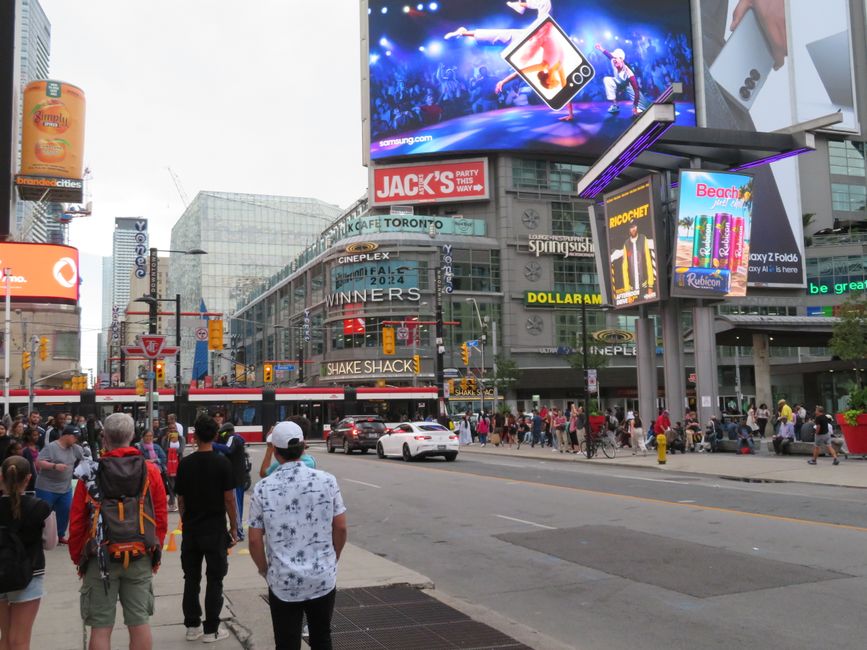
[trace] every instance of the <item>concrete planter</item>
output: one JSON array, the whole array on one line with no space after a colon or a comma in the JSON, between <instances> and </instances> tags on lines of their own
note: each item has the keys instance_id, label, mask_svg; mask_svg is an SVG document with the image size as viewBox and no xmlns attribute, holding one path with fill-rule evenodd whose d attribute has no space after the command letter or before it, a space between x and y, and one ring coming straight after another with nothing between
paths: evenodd
<instances>
[{"instance_id":1,"label":"concrete planter","mask_svg":"<svg viewBox=\"0 0 867 650\"><path fill-rule=\"evenodd\" d=\"M862 413L858 416L856 425L849 425L842 414L837 414L836 420L842 431L850 454L855 455L867 455L867 414Z\"/></svg>"}]
</instances>

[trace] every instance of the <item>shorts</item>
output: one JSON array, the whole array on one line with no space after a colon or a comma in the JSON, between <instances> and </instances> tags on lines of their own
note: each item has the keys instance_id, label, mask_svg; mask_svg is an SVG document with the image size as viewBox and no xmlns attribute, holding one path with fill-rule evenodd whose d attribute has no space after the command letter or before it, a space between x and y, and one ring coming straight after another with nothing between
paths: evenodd
<instances>
[{"instance_id":1,"label":"shorts","mask_svg":"<svg viewBox=\"0 0 867 650\"><path fill-rule=\"evenodd\" d=\"M120 562L109 562L109 585L107 594L99 574L98 562L94 559L89 562L80 590L80 603L81 617L85 625L98 628L113 627L115 623L116 605L119 597L122 606L125 626L134 626L147 624L154 611L154 597L152 585L152 569L150 559L146 557L130 563L126 570Z\"/></svg>"},{"instance_id":2,"label":"shorts","mask_svg":"<svg viewBox=\"0 0 867 650\"><path fill-rule=\"evenodd\" d=\"M0 601L8 601L9 604L24 603L36 600L41 599L44 594L44 575L37 575L32 577L30 583L23 589L0 594Z\"/></svg>"},{"instance_id":3,"label":"shorts","mask_svg":"<svg viewBox=\"0 0 867 650\"><path fill-rule=\"evenodd\" d=\"M830 434L819 435L817 434L814 440L814 446L818 448L830 446L831 438Z\"/></svg>"}]
</instances>

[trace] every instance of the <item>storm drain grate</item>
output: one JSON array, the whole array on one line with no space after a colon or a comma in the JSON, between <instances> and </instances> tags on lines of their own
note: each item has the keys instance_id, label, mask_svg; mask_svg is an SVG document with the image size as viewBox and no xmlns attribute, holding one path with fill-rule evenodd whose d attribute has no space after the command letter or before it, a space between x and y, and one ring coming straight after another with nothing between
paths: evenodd
<instances>
[{"instance_id":1,"label":"storm drain grate","mask_svg":"<svg viewBox=\"0 0 867 650\"><path fill-rule=\"evenodd\" d=\"M419 590L408 587L379 587L338 590L332 629L332 643L335 650L395 649L432 650L461 648L494 650L501 648L515 649L528 647L488 626L470 619L466 615Z\"/></svg>"}]
</instances>

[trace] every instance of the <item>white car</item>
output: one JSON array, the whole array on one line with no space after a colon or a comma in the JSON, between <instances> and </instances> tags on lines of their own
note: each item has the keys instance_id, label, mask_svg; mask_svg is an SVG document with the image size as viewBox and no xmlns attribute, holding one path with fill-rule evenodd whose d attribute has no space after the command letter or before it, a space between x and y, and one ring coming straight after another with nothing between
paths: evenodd
<instances>
[{"instance_id":1,"label":"white car","mask_svg":"<svg viewBox=\"0 0 867 650\"><path fill-rule=\"evenodd\" d=\"M377 446L377 454L381 459L390 456L400 456L406 461L411 461L419 458L431 456L442 456L448 461L454 461L458 455L459 447L458 436L447 428L435 422L422 421L399 424L388 430L379 439Z\"/></svg>"}]
</instances>

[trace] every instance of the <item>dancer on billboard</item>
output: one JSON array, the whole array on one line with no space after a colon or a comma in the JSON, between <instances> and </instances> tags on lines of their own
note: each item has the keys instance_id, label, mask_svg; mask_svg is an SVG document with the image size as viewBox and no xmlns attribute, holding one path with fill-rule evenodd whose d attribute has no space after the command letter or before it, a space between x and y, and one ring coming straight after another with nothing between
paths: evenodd
<instances>
[{"instance_id":1,"label":"dancer on billboard","mask_svg":"<svg viewBox=\"0 0 867 650\"><path fill-rule=\"evenodd\" d=\"M463 37L474 38L477 42L488 45L509 45L515 36L522 34L525 30L507 29L468 29L462 26L456 30L448 33L443 37L447 40ZM538 11L538 18L549 15L551 11L551 0L523 0L521 1L509 2L505 3L519 14L523 15L527 8Z\"/></svg>"},{"instance_id":2,"label":"dancer on billboard","mask_svg":"<svg viewBox=\"0 0 867 650\"><path fill-rule=\"evenodd\" d=\"M616 113L621 110L617 102L617 93L624 90L633 103L632 114L637 115L645 110L640 106L641 94L637 77L625 62L626 56L624 50L617 48L612 52L607 51L601 44L597 43L594 47L601 52L611 61L612 71L612 76L604 76L603 81L606 97L611 104L608 110L609 113Z\"/></svg>"}]
</instances>

